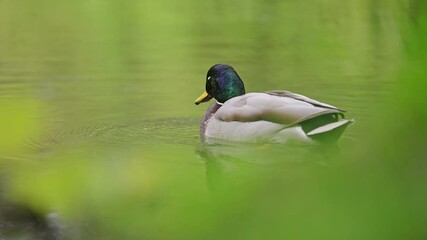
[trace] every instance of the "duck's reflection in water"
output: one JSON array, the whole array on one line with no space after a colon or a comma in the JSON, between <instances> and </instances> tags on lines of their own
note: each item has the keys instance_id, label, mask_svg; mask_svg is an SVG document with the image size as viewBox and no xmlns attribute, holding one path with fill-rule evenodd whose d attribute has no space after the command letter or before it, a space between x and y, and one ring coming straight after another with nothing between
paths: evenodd
<instances>
[{"instance_id":1,"label":"duck's reflection in water","mask_svg":"<svg viewBox=\"0 0 427 240\"><path fill-rule=\"evenodd\" d=\"M339 147L335 144L323 144L319 145L297 144L286 144L252 143L237 143L223 142L212 144L201 144L196 149L197 156L200 156L205 163L206 169L206 179L208 187L213 191L220 191L226 189L236 189L244 187L248 184L261 183L263 180L278 177L282 180L287 180L292 181L299 177L308 175L310 170L315 169L329 168L334 166L337 160L341 161Z\"/></svg>"}]
</instances>

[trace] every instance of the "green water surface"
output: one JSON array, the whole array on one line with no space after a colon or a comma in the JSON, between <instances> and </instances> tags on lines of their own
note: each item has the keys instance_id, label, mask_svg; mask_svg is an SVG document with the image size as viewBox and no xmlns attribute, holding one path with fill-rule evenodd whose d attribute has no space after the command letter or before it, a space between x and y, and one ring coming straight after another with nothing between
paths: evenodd
<instances>
[{"instance_id":1,"label":"green water surface","mask_svg":"<svg viewBox=\"0 0 427 240\"><path fill-rule=\"evenodd\" d=\"M425 117L425 110L410 110L425 99L412 97L422 95L425 63L423 38L426 7L419 1L366 0L354 1L194 1L102 1L96 0L56 1L2 0L0 6L0 163L2 181L0 188L0 239L309 239L419 239L426 234L425 191L418 191L425 182L421 169L426 170L425 164L418 163L425 155L423 134L409 134L406 126L418 126ZM248 92L285 89L346 109L346 116L357 121L345 131L337 147L291 146L264 144L231 144L208 146L199 143L199 121L209 104L194 105L194 100L203 92L207 69L217 63L231 63L244 81ZM417 83L408 87L405 95L400 84Z\"/></svg>"}]
</instances>

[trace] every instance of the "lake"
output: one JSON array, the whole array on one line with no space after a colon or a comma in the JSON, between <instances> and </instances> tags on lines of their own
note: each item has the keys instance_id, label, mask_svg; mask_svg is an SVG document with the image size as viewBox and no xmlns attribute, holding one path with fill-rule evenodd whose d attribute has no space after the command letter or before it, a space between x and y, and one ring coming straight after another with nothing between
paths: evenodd
<instances>
[{"instance_id":1,"label":"lake","mask_svg":"<svg viewBox=\"0 0 427 240\"><path fill-rule=\"evenodd\" d=\"M397 193L392 190L369 195L377 189L390 189L378 181L371 186L369 181L358 184L360 177L349 169L358 168L356 149L374 135L370 130L388 104L399 79L405 49L402 25L406 18L401 5L410 9L412 1L274 1L122 1L1 1L0 7L0 129L2 133L0 156L4 181L1 187L4 218L0 220L0 238L17 239L90 239L94 236L100 239L214 239L221 238L258 239L262 236L312 238L381 236L385 239L401 229L383 232L395 223L394 217L376 230L348 233L350 226L361 228L385 220L378 215L390 213L396 204L386 201L383 209L378 209L382 200ZM206 146L200 143L199 122L209 104L194 105L194 101L204 90L207 70L216 63L226 63L233 66L245 83L248 92L285 89L331 104L347 111L346 116L357 121L348 127L337 146L318 147L269 144L229 144ZM356 199L351 193L351 188L358 193ZM341 186L336 179L346 179ZM282 232L282 225L291 228Z\"/></svg>"}]
</instances>

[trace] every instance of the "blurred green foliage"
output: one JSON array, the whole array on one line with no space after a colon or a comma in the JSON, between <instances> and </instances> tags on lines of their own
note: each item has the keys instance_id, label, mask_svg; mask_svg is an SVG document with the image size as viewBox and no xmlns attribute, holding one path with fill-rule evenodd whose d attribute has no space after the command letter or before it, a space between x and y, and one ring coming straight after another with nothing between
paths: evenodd
<instances>
[{"instance_id":1,"label":"blurred green foliage","mask_svg":"<svg viewBox=\"0 0 427 240\"><path fill-rule=\"evenodd\" d=\"M13 154L17 151L19 151L21 147L25 146L28 136L35 135L40 131L38 117L40 109L40 105L39 101L33 99L17 98L10 99L4 99L0 100L0 131L3 135L0 139L0 154L4 155Z\"/></svg>"},{"instance_id":2,"label":"blurred green foliage","mask_svg":"<svg viewBox=\"0 0 427 240\"><path fill-rule=\"evenodd\" d=\"M0 1L0 170L2 182L0 186L0 238L25 239L29 238L88 239L385 239L422 239L426 237L427 207L426 172L426 123L427 5L422 1L322 1L161 1L6 1ZM205 107L194 108L193 101L203 89L205 72L209 66L219 62L231 63L236 67L251 92L284 88L342 107L357 121L344 135L340 150L323 147L260 145L199 146L198 141L198 119ZM36 234L37 230L56 234Z\"/></svg>"}]
</instances>

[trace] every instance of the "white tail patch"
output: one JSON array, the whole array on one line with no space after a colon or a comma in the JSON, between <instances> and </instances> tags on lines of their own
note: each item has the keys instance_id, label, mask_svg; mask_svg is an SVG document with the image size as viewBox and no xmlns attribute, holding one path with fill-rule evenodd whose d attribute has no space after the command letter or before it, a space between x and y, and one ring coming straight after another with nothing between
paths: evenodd
<instances>
[{"instance_id":1,"label":"white tail patch","mask_svg":"<svg viewBox=\"0 0 427 240\"><path fill-rule=\"evenodd\" d=\"M307 136L311 136L319 134L328 132L338 128L354 122L354 120L352 119L343 119L339 121L327 124L317 128L307 133Z\"/></svg>"}]
</instances>

